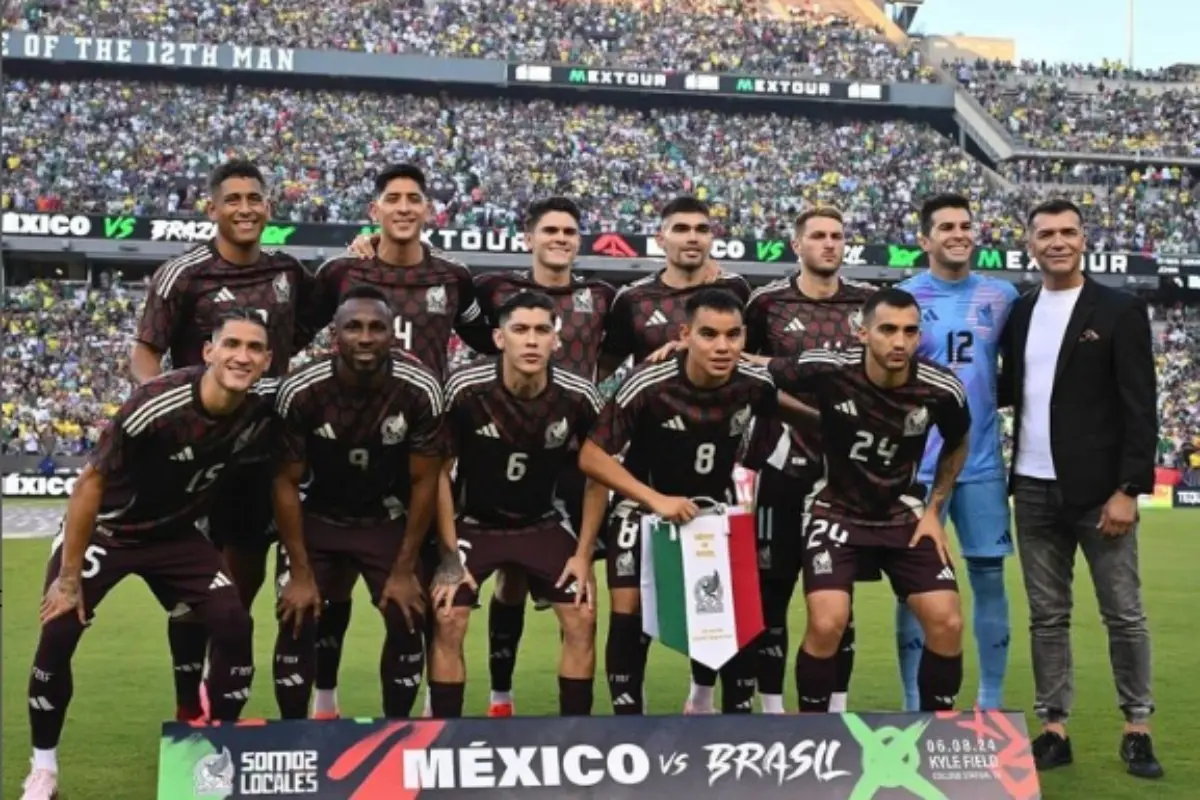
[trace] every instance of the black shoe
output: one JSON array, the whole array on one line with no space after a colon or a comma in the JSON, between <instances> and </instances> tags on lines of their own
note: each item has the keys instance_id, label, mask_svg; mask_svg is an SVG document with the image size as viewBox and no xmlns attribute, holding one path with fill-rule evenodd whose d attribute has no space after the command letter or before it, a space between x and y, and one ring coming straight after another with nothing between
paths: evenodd
<instances>
[{"instance_id":1,"label":"black shoe","mask_svg":"<svg viewBox=\"0 0 1200 800\"><path fill-rule=\"evenodd\" d=\"M1031 748L1036 767L1040 771L1046 771L1073 763L1073 754L1070 740L1054 732L1045 731L1032 741Z\"/></svg>"},{"instance_id":2,"label":"black shoe","mask_svg":"<svg viewBox=\"0 0 1200 800\"><path fill-rule=\"evenodd\" d=\"M1148 733L1132 732L1123 734L1120 749L1120 756L1127 765L1127 771L1134 776L1151 779L1163 778L1164 770L1154 755L1151 737Z\"/></svg>"}]
</instances>

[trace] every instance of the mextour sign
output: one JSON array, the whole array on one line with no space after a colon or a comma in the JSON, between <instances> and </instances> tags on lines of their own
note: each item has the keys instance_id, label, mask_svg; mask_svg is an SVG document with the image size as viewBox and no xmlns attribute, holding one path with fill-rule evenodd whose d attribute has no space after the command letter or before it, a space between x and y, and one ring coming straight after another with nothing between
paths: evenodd
<instances>
[{"instance_id":1,"label":"mextour sign","mask_svg":"<svg viewBox=\"0 0 1200 800\"><path fill-rule=\"evenodd\" d=\"M675 796L767 799L804 797L816 800L846 800L902 792L907 796L961 800L1038 800L1041 795L1022 714L995 712L950 712L942 714L860 714L785 716L600 717L427 720L247 721L231 725L164 724L160 750L158 792L160 800L261 797L326 799L487 797L491 800L601 798L608 800Z\"/></svg>"}]
</instances>

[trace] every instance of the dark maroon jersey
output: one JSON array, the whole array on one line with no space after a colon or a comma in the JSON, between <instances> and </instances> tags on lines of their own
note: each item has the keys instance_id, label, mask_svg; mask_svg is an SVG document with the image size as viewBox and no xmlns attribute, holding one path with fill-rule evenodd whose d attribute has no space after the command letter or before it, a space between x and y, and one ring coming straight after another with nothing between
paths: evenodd
<instances>
[{"instance_id":1,"label":"dark maroon jersey","mask_svg":"<svg viewBox=\"0 0 1200 800\"><path fill-rule=\"evenodd\" d=\"M686 323L686 304L691 295L703 288L720 288L728 290L745 303L751 294L750 285L740 276L722 270L712 282L682 289L674 289L662 283L662 271L623 286L616 294L607 320L603 351L606 356L622 362L632 354L635 365L669 342L677 340L682 325Z\"/></svg>"},{"instance_id":2,"label":"dark maroon jersey","mask_svg":"<svg viewBox=\"0 0 1200 800\"><path fill-rule=\"evenodd\" d=\"M877 288L866 284L840 280L837 292L832 297L821 299L809 298L800 291L797 284L798 274L794 272L783 278L756 289L751 295L746 314L748 352L775 357L794 356L812 349L842 350L858 346L857 332L861 325L861 306ZM749 443L746 457L747 467L760 470L767 463L793 477L809 481L819 476L822 469L820 429L816 423L800 431L775 420L757 420ZM796 398L812 407L816 400L809 395ZM779 441L785 433L790 439L790 448Z\"/></svg>"},{"instance_id":3,"label":"dark maroon jersey","mask_svg":"<svg viewBox=\"0 0 1200 800\"><path fill-rule=\"evenodd\" d=\"M89 465L107 479L97 523L98 528L115 537L156 537L191 529L206 513L215 494L243 450L263 447L261 440L275 435L272 410L279 381L273 378L258 381L234 413L216 418L203 408L200 399L200 382L206 367L189 367L165 373L137 387L104 429L95 450L89 456Z\"/></svg>"},{"instance_id":4,"label":"dark maroon jersey","mask_svg":"<svg viewBox=\"0 0 1200 800\"><path fill-rule=\"evenodd\" d=\"M554 516L568 517L555 496L559 477L577 458L577 447L593 427L604 403L591 381L552 365L546 389L534 398L519 398L503 385L501 361L488 358L454 373L446 385L447 427L453 455L457 458L456 491L459 517L475 525L513 529Z\"/></svg>"},{"instance_id":5,"label":"dark maroon jersey","mask_svg":"<svg viewBox=\"0 0 1200 800\"><path fill-rule=\"evenodd\" d=\"M865 526L895 526L908 521L915 523L924 509L926 490L915 481L923 455L930 424L936 425L946 441L958 443L969 430L970 420L964 386L951 370L923 357L914 358L907 384L892 389L879 388L867 378L862 347L843 351L811 350L798 356L772 359L768 369L782 391L815 397L824 446L825 474L811 500L834 515Z\"/></svg>"},{"instance_id":6,"label":"dark maroon jersey","mask_svg":"<svg viewBox=\"0 0 1200 800\"><path fill-rule=\"evenodd\" d=\"M294 350L295 327L299 308L311 301L312 279L299 261L280 251L263 249L257 263L248 266L229 264L220 255L211 241L159 266L153 276L136 333L136 339L161 353L169 353L173 369L203 365L203 345L210 340L220 315L235 307L256 308L266 323L273 357L267 375L278 376L286 372Z\"/></svg>"},{"instance_id":7,"label":"dark maroon jersey","mask_svg":"<svg viewBox=\"0 0 1200 800\"><path fill-rule=\"evenodd\" d=\"M395 313L395 346L412 354L442 378L447 373L449 341L456 330L468 344L474 346L482 329L479 324L482 319L471 275L466 265L424 245L425 257L421 264L409 267L394 266L376 259L360 259L355 256L341 256L327 261L318 268L315 275L315 298L311 311L301 323L305 336L310 339L331 322L342 296L352 287L365 284L381 290L389 299Z\"/></svg>"},{"instance_id":8,"label":"dark maroon jersey","mask_svg":"<svg viewBox=\"0 0 1200 800\"><path fill-rule=\"evenodd\" d=\"M334 355L309 364L284 380L278 391L277 414L283 421L283 451L286 459L307 464L307 478L303 503L305 511L334 524L370 524L403 517L411 496L410 454L438 457L443 453L442 428L444 405L439 379L429 368L404 353L396 352L384 371L382 384L366 388L348 386L336 378Z\"/></svg>"},{"instance_id":9,"label":"dark maroon jersey","mask_svg":"<svg viewBox=\"0 0 1200 800\"><path fill-rule=\"evenodd\" d=\"M486 273L475 278L477 296L484 316L491 321L491 327L496 324L495 310L511 297L521 291L539 291L551 297L557 305L559 346L554 355L555 364L589 380L595 379L601 345L604 338L606 321L616 290L604 281L585 279L573 273L571 284L563 287L546 287L535 282L530 271L515 273ZM485 352L494 352L494 348L488 348Z\"/></svg>"},{"instance_id":10,"label":"dark maroon jersey","mask_svg":"<svg viewBox=\"0 0 1200 800\"><path fill-rule=\"evenodd\" d=\"M660 493L673 496L708 497L721 502L733 502L733 472L741 440L753 417L766 417L776 412L776 391L770 375L762 368L739 362L729 381L717 388L699 388L689 380L685 371L686 353L660 363L642 365L634 369L605 408L590 438L608 453L616 456L628 445L624 463L631 474Z\"/></svg>"}]
</instances>

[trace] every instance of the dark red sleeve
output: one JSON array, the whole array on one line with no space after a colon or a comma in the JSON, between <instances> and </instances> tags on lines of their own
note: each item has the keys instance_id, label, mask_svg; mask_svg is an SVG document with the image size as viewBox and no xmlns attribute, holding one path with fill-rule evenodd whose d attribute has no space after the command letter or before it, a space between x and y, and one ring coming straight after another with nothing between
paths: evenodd
<instances>
[{"instance_id":1,"label":"dark red sleeve","mask_svg":"<svg viewBox=\"0 0 1200 800\"><path fill-rule=\"evenodd\" d=\"M745 316L746 334L746 351L752 354L766 354L768 349L769 335L769 316L768 312L769 300L766 294L761 294L748 303Z\"/></svg>"},{"instance_id":2,"label":"dark red sleeve","mask_svg":"<svg viewBox=\"0 0 1200 800\"><path fill-rule=\"evenodd\" d=\"M97 472L106 477L111 477L125 471L137 461L137 457L148 434L148 430L130 422L131 418L148 402L158 396L159 392L146 391L145 386L135 390L103 429L96 446L88 456L88 464Z\"/></svg>"},{"instance_id":3,"label":"dark red sleeve","mask_svg":"<svg viewBox=\"0 0 1200 800\"><path fill-rule=\"evenodd\" d=\"M635 335L632 318L631 300L628 292L617 292L613 300L611 308L605 320L605 331L601 351L602 357L609 359L614 363L622 363L636 350Z\"/></svg>"},{"instance_id":4,"label":"dark red sleeve","mask_svg":"<svg viewBox=\"0 0 1200 800\"><path fill-rule=\"evenodd\" d=\"M294 384L294 378L283 383L277 395L276 404L278 453L283 462L303 463L307 462L307 437L313 426L305 422L304 395L288 384Z\"/></svg>"},{"instance_id":5,"label":"dark red sleeve","mask_svg":"<svg viewBox=\"0 0 1200 800\"><path fill-rule=\"evenodd\" d=\"M413 382L414 398L414 417L410 423L410 434L409 438L411 450L416 455L438 457L445 454L449 446L445 429L445 406L442 391L436 377L432 372L422 366L421 370L426 373L428 381Z\"/></svg>"},{"instance_id":6,"label":"dark red sleeve","mask_svg":"<svg viewBox=\"0 0 1200 800\"><path fill-rule=\"evenodd\" d=\"M135 339L161 354L169 352L179 329L185 323L184 314L185 299L188 288L188 277L186 269L181 268L172 261L159 267L152 278L135 335Z\"/></svg>"},{"instance_id":7,"label":"dark red sleeve","mask_svg":"<svg viewBox=\"0 0 1200 800\"><path fill-rule=\"evenodd\" d=\"M466 322L461 313L455 330L464 343L477 353L488 355L498 354L492 335L492 330L495 325L495 296L498 282L502 276L496 273L489 273L478 276L471 283L471 302L475 303L479 310L471 322ZM465 295L460 300L460 305L468 302Z\"/></svg>"},{"instance_id":8,"label":"dark red sleeve","mask_svg":"<svg viewBox=\"0 0 1200 800\"><path fill-rule=\"evenodd\" d=\"M613 398L603 409L588 438L611 455L620 454L629 443L637 426L638 419L649 400L649 392L654 392L654 387L647 392L644 381L633 382L633 378L641 376L640 370L634 370L615 394Z\"/></svg>"},{"instance_id":9,"label":"dark red sleeve","mask_svg":"<svg viewBox=\"0 0 1200 800\"><path fill-rule=\"evenodd\" d=\"M969 434L971 421L965 388L957 377L946 371L945 375L953 384L944 389L939 389L939 401L934 407L936 416L935 423L945 442L956 445Z\"/></svg>"},{"instance_id":10,"label":"dark red sleeve","mask_svg":"<svg viewBox=\"0 0 1200 800\"><path fill-rule=\"evenodd\" d=\"M301 293L302 301L297 308L297 316L295 329L295 352L300 352L311 343L318 334L332 322L338 304L341 283L349 264L349 259L339 257L327 261L320 265L309 282L307 293Z\"/></svg>"}]
</instances>

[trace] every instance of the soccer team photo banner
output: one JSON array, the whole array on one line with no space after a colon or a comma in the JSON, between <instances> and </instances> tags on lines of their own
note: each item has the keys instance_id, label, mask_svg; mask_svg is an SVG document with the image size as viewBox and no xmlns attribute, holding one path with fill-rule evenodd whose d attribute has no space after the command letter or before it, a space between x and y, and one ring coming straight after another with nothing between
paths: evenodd
<instances>
[{"instance_id":1,"label":"soccer team photo banner","mask_svg":"<svg viewBox=\"0 0 1200 800\"><path fill-rule=\"evenodd\" d=\"M713 670L718 670L749 644L765 629L758 575L754 517L739 508L727 510L722 505L681 526L648 514L642 520L642 564L641 597L644 632L649 636Z\"/></svg>"},{"instance_id":2,"label":"soccer team photo banner","mask_svg":"<svg viewBox=\"0 0 1200 800\"><path fill-rule=\"evenodd\" d=\"M599 798L621 800L664 798L859 800L912 797L928 800L1038 800L1041 795L1022 714L995 712L950 712L938 714L843 714L787 716L732 715L425 720L249 721L235 725L195 726L184 723L165 723L160 751L158 800L205 800L262 797L334 800L413 800L417 798L487 798L491 800Z\"/></svg>"}]
</instances>

